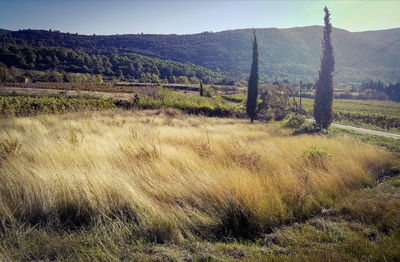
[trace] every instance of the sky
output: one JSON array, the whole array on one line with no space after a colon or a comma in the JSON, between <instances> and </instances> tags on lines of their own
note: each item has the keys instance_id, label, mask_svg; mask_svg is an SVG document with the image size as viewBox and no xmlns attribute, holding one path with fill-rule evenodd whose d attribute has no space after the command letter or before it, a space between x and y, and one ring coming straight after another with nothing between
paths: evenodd
<instances>
[{"instance_id":1,"label":"sky","mask_svg":"<svg viewBox=\"0 0 400 262\"><path fill-rule=\"evenodd\" d=\"M100 0L30 0L0 0L0 28L13 30L22 29L52 29L66 32L84 34L128 34L132 33L179 34L188 34L209 31L215 32L232 29L249 28L265 28L270 27L285 28L302 26L323 25L323 7L327 6L331 13L331 21L334 27L345 29L352 32L396 28L400 27L400 0L385 1L381 0L333 0L325 1L311 0L305 1L299 0L295 1L285 0L276 1L266 0L247 1L241 0L194 0L190 1L148 0L137 1L131 0L114 1Z\"/></svg>"}]
</instances>

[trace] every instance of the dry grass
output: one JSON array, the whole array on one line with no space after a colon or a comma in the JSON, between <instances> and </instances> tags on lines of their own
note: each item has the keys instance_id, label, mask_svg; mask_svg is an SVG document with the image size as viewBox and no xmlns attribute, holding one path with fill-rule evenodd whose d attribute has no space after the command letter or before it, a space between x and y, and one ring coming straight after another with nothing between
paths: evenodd
<instances>
[{"instance_id":1,"label":"dry grass","mask_svg":"<svg viewBox=\"0 0 400 262\"><path fill-rule=\"evenodd\" d=\"M273 227L316 214L352 189L373 183L372 172L380 171L393 156L377 147L359 143L349 138L330 139L322 136L289 136L288 132L272 124L249 124L244 120L196 117L183 115L176 111L144 112L109 111L93 113L78 113L59 116L43 116L24 118L4 119L0 120L0 178L0 216L3 230L24 223L37 224L59 228L75 229L96 223L119 220L129 222L131 235L159 242L179 242L184 239L234 237L253 237L262 232L269 232Z\"/></svg>"}]
</instances>

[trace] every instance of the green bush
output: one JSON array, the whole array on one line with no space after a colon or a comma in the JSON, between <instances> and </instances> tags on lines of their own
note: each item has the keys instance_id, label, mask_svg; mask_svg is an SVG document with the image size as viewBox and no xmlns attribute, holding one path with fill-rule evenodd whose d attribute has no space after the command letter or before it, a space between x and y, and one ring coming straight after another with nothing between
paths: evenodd
<instances>
[{"instance_id":1,"label":"green bush","mask_svg":"<svg viewBox=\"0 0 400 262\"><path fill-rule=\"evenodd\" d=\"M303 151L302 153L302 157L312 162L313 163L318 163L325 160L331 159L333 156L334 155L325 150L319 148L315 146L311 146Z\"/></svg>"},{"instance_id":2,"label":"green bush","mask_svg":"<svg viewBox=\"0 0 400 262\"><path fill-rule=\"evenodd\" d=\"M307 119L303 116L297 115L292 115L287 122L284 126L284 127L289 128L299 129L300 128L305 124L306 120Z\"/></svg>"}]
</instances>

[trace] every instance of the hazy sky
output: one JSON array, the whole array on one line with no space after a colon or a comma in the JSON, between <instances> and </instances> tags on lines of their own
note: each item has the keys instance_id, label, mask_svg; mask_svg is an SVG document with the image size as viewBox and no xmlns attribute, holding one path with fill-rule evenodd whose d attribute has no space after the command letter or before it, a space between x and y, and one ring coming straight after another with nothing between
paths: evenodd
<instances>
[{"instance_id":1,"label":"hazy sky","mask_svg":"<svg viewBox=\"0 0 400 262\"><path fill-rule=\"evenodd\" d=\"M35 0L28 1L18 0L0 0L0 28L13 29L54 29L66 32L86 34L161 33L165 34L170 33L180 34L243 28L258 28L275 27L282 28L311 25L323 25L323 7L327 5L332 14L332 26L352 31L364 31L400 27L400 0L385 1L377 0L368 0L358 1L354 0L308 1L290 1L286 0L276 1L241 1L237 0L191 1L171 1L167 0L151 1L122 1L88 0L84 1L72 0L49 0L45 1Z\"/></svg>"}]
</instances>

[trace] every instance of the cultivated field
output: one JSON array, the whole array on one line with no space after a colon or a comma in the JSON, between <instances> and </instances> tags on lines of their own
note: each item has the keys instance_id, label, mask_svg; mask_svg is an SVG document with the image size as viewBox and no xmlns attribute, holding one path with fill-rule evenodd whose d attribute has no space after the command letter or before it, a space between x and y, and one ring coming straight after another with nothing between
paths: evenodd
<instances>
[{"instance_id":1,"label":"cultivated field","mask_svg":"<svg viewBox=\"0 0 400 262\"><path fill-rule=\"evenodd\" d=\"M174 260L173 252L179 253L176 261L185 257L183 249L191 254L200 253L188 260L211 261L219 252L205 248L207 242L224 241L231 244L237 241L268 241L256 244L253 251L235 257L246 260L260 253L260 258L271 259L280 257L284 260L304 251L301 247L293 247L292 253L285 253L272 246L265 237L283 225L305 221L312 217L320 215L341 203L349 212L341 214L355 215L366 210L343 200L366 187L374 186L379 178L391 172L395 156L380 148L358 142L350 137L330 138L318 135L292 136L290 130L280 128L279 125L261 123L250 125L247 120L190 116L171 109L159 111L117 111L87 112L5 119L1 119L0 148L0 173L2 181L0 186L1 252L4 259L16 260L91 259L95 260L146 259ZM385 254L383 244L375 246L381 253L375 258L391 258L396 249L390 248L391 254ZM398 246L397 235L388 234L387 243ZM390 228L400 222L393 216L387 223ZM350 243L364 245L364 236ZM395 200L382 214L399 204L399 200ZM360 259L361 255L349 252L348 258ZM289 232L280 234L283 247ZM235 259L230 246L226 246L229 258ZM370 204L380 206L390 203L384 201ZM379 215L372 213L373 219L379 219ZM244 244L243 248L252 248L250 244ZM195 242L202 251L196 251ZM216 254L208 256L208 251Z\"/></svg>"},{"instance_id":2,"label":"cultivated field","mask_svg":"<svg viewBox=\"0 0 400 262\"><path fill-rule=\"evenodd\" d=\"M340 123L369 128L374 128L380 130L388 130L392 132L399 133L400 131L400 103L390 101L368 100L337 99L336 99L333 100L334 113L334 121ZM304 108L309 115L312 115L313 109L313 99L303 98Z\"/></svg>"},{"instance_id":3,"label":"cultivated field","mask_svg":"<svg viewBox=\"0 0 400 262\"><path fill-rule=\"evenodd\" d=\"M246 96L241 87L237 86L206 86L208 94L206 97L199 97L198 90L198 85L180 85L165 84L161 87L151 83L122 83L118 84L106 83L30 83L26 84L16 83L7 83L8 88L2 87L0 91L6 96L13 93L20 95L75 96L90 96L105 99L111 99L132 102L136 94L142 98L141 104L127 106L148 109L171 107L180 109L190 113L202 113L206 115L221 116L241 116L244 108ZM389 132L400 133L400 103L390 101L368 100L340 99L334 99L334 122L353 126L379 130ZM303 109L309 118L313 116L313 99L307 98L303 98ZM4 113L4 106L0 104L0 113ZM299 97L294 99L299 103Z\"/></svg>"}]
</instances>

